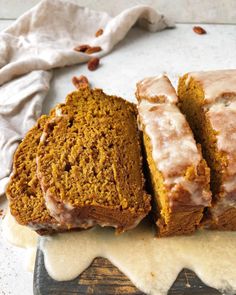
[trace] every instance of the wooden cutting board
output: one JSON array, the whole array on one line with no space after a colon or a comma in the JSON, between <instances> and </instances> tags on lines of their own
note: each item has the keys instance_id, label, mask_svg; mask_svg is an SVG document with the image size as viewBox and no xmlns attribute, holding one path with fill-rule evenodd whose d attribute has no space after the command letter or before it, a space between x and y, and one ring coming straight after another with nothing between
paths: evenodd
<instances>
[{"instance_id":1,"label":"wooden cutting board","mask_svg":"<svg viewBox=\"0 0 236 295\"><path fill-rule=\"evenodd\" d=\"M127 277L123 274L106 259L102 258L96 258L90 267L86 270L77 278L73 280L64 282L59 282L52 279L48 274L45 268L43 255L42 251L38 250L36 260L34 276L34 295L65 295L76 294L80 295L84 294L121 295L144 295L144 293L138 290ZM184 269L179 275L175 282L169 291L167 295L219 295L221 293L214 289L206 286L191 270Z\"/></svg>"}]
</instances>

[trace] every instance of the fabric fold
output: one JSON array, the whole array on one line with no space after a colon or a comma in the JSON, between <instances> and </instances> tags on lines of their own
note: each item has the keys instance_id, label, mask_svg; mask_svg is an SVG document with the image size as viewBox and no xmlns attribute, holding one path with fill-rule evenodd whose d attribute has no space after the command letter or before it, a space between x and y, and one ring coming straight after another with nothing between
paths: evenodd
<instances>
[{"instance_id":1,"label":"fabric fold","mask_svg":"<svg viewBox=\"0 0 236 295\"><path fill-rule=\"evenodd\" d=\"M138 6L125 10L116 17L112 18L105 12L99 12L88 9L69 2L58 0L44 0L35 7L21 17L11 26L0 34L1 53L0 54L0 85L10 80L17 75L22 75L34 70L48 70L53 68L71 65L87 61L91 56L74 51L74 47L80 44L88 44L102 47L102 51L93 55L94 56L102 56L108 53L118 42L124 38L132 26L139 21L140 25L152 31L157 31L173 25L170 21L165 18L153 9L147 6ZM95 32L102 27L105 32L98 38L95 37Z\"/></svg>"}]
</instances>

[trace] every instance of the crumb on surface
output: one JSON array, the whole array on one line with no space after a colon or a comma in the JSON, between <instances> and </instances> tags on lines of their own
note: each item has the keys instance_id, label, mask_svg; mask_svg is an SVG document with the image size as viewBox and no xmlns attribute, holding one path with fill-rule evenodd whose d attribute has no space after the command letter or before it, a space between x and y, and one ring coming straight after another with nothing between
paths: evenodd
<instances>
[{"instance_id":1,"label":"crumb on surface","mask_svg":"<svg viewBox=\"0 0 236 295\"><path fill-rule=\"evenodd\" d=\"M96 33L95 36L98 37L102 35L104 31L102 31L104 30L100 28Z\"/></svg>"}]
</instances>

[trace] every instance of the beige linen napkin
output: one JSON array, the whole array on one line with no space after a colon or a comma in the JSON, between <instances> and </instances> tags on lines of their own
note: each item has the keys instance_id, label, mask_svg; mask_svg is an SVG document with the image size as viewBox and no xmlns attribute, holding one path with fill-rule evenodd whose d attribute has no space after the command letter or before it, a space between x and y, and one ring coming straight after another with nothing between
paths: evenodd
<instances>
[{"instance_id":1,"label":"beige linen napkin","mask_svg":"<svg viewBox=\"0 0 236 295\"><path fill-rule=\"evenodd\" d=\"M137 6L126 10L114 18L103 12L94 11L66 1L56 0L44 0L22 16L12 25L0 34L0 158L0 195L4 193L5 187L11 170L13 154L20 140L41 114L42 104L50 85L51 74L47 71L54 68L71 65L88 61L91 56L74 51L73 47L83 44L102 47L102 51L92 55L100 57L108 53L119 41L123 39L132 26L137 23L143 27L153 32L162 30L173 25L169 20L148 6ZM96 38L94 33L101 28L105 31L100 37Z\"/></svg>"}]
</instances>

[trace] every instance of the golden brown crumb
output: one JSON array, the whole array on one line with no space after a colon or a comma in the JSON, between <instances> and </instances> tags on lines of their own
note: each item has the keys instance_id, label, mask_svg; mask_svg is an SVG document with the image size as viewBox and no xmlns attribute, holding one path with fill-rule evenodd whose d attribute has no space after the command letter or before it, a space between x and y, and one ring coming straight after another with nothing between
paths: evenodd
<instances>
[{"instance_id":1,"label":"golden brown crumb","mask_svg":"<svg viewBox=\"0 0 236 295\"><path fill-rule=\"evenodd\" d=\"M102 30L104 29L100 29L96 32L95 36L98 37L102 35L104 31Z\"/></svg>"}]
</instances>

